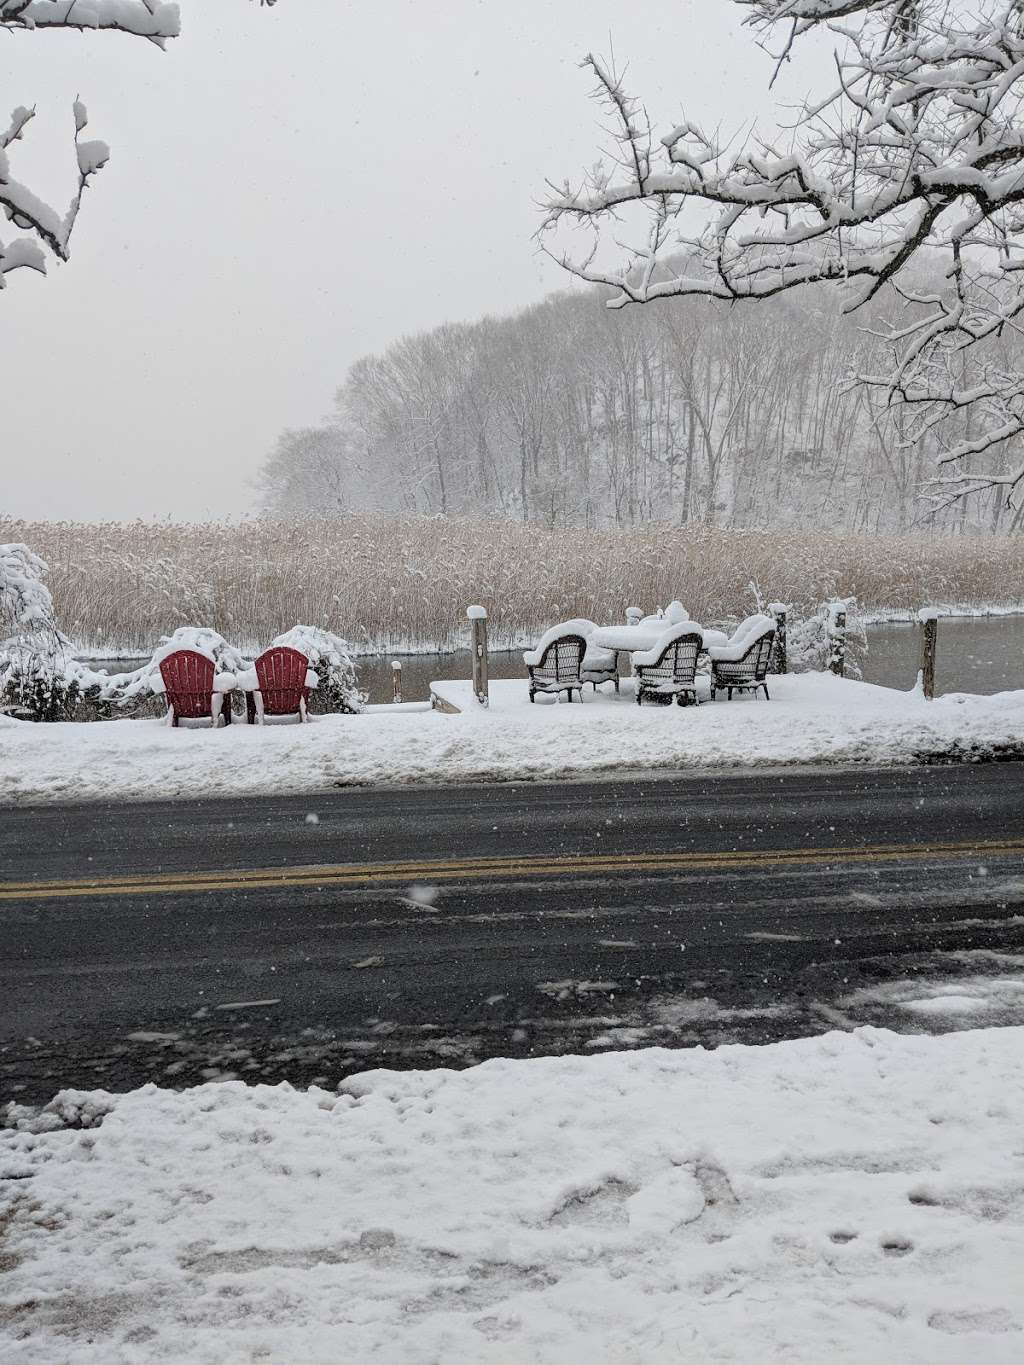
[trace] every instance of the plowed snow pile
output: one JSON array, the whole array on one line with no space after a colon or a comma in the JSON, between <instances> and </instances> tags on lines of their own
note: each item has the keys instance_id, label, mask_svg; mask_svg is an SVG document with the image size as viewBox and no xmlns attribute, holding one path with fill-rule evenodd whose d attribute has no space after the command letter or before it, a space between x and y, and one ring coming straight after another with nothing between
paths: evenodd
<instances>
[{"instance_id":1,"label":"plowed snow pile","mask_svg":"<svg viewBox=\"0 0 1024 1365\"><path fill-rule=\"evenodd\" d=\"M343 1083L340 1093L221 1084L175 1093L148 1087L125 1096L63 1094L42 1117L10 1113L24 1127L0 1135L0 1357L30 1365L145 1365L149 1362L434 1365L654 1365L664 1362L878 1362L1016 1365L1024 1356L1024 1029L994 1029L924 1038L866 1029L770 1046L491 1062L463 1072L372 1072Z\"/></svg>"}]
</instances>

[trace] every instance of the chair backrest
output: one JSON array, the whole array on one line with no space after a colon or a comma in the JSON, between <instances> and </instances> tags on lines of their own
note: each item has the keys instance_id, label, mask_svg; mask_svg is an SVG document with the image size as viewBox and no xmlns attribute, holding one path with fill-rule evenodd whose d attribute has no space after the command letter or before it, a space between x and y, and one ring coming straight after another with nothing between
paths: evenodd
<instances>
[{"instance_id":1,"label":"chair backrest","mask_svg":"<svg viewBox=\"0 0 1024 1365\"><path fill-rule=\"evenodd\" d=\"M732 633L730 637L730 644L740 644L762 629L773 625L771 618L767 618L761 613L755 613L742 621Z\"/></svg>"},{"instance_id":2,"label":"chair backrest","mask_svg":"<svg viewBox=\"0 0 1024 1365\"><path fill-rule=\"evenodd\" d=\"M703 636L699 627L676 635L667 644L654 664L637 665L637 670L649 681L673 682L683 686L692 686L695 678L697 659L703 644Z\"/></svg>"},{"instance_id":3,"label":"chair backrest","mask_svg":"<svg viewBox=\"0 0 1024 1365\"><path fill-rule=\"evenodd\" d=\"M288 715L297 713L306 691L305 678L310 665L307 656L289 646L273 646L265 651L254 663L265 714L274 715Z\"/></svg>"},{"instance_id":4,"label":"chair backrest","mask_svg":"<svg viewBox=\"0 0 1024 1365\"><path fill-rule=\"evenodd\" d=\"M692 685L694 681L698 656L703 644L701 632L679 636L668 647L662 656L661 665L670 668L673 682L685 685Z\"/></svg>"},{"instance_id":5,"label":"chair backrest","mask_svg":"<svg viewBox=\"0 0 1024 1365\"><path fill-rule=\"evenodd\" d=\"M775 628L768 628L761 633L753 636L746 645L744 653L736 660L715 661L714 666L716 673L736 682L763 682L766 678L775 636Z\"/></svg>"},{"instance_id":6,"label":"chair backrest","mask_svg":"<svg viewBox=\"0 0 1024 1365\"><path fill-rule=\"evenodd\" d=\"M544 650L539 664L531 671L540 676L558 682L565 682L579 678L587 641L582 636L567 634L550 642Z\"/></svg>"},{"instance_id":7,"label":"chair backrest","mask_svg":"<svg viewBox=\"0 0 1024 1365\"><path fill-rule=\"evenodd\" d=\"M214 688L215 665L210 658L194 650L183 649L171 653L160 662L159 668L169 705L178 717L190 719L209 717L211 713L211 701Z\"/></svg>"},{"instance_id":8,"label":"chair backrest","mask_svg":"<svg viewBox=\"0 0 1024 1365\"><path fill-rule=\"evenodd\" d=\"M767 630L753 641L748 655L753 667L755 680L760 682L765 680L772 655L775 636L775 629Z\"/></svg>"}]
</instances>

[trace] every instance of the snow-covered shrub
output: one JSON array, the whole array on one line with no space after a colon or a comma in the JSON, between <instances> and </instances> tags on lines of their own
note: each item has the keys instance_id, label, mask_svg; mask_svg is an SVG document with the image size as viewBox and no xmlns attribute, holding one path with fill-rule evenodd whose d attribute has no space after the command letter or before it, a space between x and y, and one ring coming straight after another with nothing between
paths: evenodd
<instances>
[{"instance_id":1,"label":"snow-covered shrub","mask_svg":"<svg viewBox=\"0 0 1024 1365\"><path fill-rule=\"evenodd\" d=\"M272 645L290 647L305 655L318 678L318 688L311 694L317 710L337 712L354 713L362 710L367 697L357 687L354 667L346 640L320 628L306 625L298 625L273 639Z\"/></svg>"},{"instance_id":2,"label":"snow-covered shrub","mask_svg":"<svg viewBox=\"0 0 1024 1365\"><path fill-rule=\"evenodd\" d=\"M842 606L846 611L846 637L845 676L857 679L862 677L861 661L868 648L865 628L856 597L850 597L831 603L823 604L816 613L807 616L791 615L787 622L787 648L788 666L791 672L825 671L829 666L835 641L833 625L833 609Z\"/></svg>"},{"instance_id":3,"label":"snow-covered shrub","mask_svg":"<svg viewBox=\"0 0 1024 1365\"><path fill-rule=\"evenodd\" d=\"M160 663L171 654L179 650L193 650L212 660L217 674L242 672L252 667L238 649L212 628L184 626L161 638L160 643L148 662L132 672L111 675L84 670L94 690L92 695L97 702L122 708L136 702L144 701L163 692Z\"/></svg>"},{"instance_id":4,"label":"snow-covered shrub","mask_svg":"<svg viewBox=\"0 0 1024 1365\"><path fill-rule=\"evenodd\" d=\"M0 544L0 708L24 719L46 721L72 718L82 697L82 688L68 653L68 642L55 623L51 594L43 581L48 571L47 563L22 543Z\"/></svg>"}]
</instances>

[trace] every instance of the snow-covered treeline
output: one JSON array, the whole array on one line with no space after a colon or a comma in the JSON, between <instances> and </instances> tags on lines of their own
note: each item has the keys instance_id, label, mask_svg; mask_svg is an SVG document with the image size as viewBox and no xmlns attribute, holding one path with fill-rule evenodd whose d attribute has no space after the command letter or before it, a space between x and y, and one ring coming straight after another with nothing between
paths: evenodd
<instances>
[{"instance_id":1,"label":"snow-covered treeline","mask_svg":"<svg viewBox=\"0 0 1024 1365\"><path fill-rule=\"evenodd\" d=\"M323 427L285 432L263 470L263 506L276 513L338 514L354 509L507 517L557 527L622 528L657 523L900 533L920 522L926 511L918 496L941 446L933 434L906 446L887 415L884 398L848 381L857 363L885 365L881 344L833 308L828 290L821 285L747 309L722 309L702 299L670 299L653 308L610 311L603 306L608 290L558 295L511 316L453 325L407 338L353 366L338 392L335 418ZM936 514L929 524L944 530L1005 531L1020 521L991 489ZM1009 335L997 344L1008 355L1018 346Z\"/></svg>"}]
</instances>

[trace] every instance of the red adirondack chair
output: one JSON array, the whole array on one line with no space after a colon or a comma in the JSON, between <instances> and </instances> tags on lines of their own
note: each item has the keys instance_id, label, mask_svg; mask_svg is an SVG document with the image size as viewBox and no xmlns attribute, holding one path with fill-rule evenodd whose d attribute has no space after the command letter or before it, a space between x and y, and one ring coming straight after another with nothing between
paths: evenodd
<instances>
[{"instance_id":1,"label":"red adirondack chair","mask_svg":"<svg viewBox=\"0 0 1024 1365\"><path fill-rule=\"evenodd\" d=\"M272 646L262 653L255 662L256 687L247 691L247 711L249 723L262 723L264 716L298 715L303 723L308 719L306 706L309 690L315 685L315 674L311 674L309 660L304 654L288 646Z\"/></svg>"},{"instance_id":2,"label":"red adirondack chair","mask_svg":"<svg viewBox=\"0 0 1024 1365\"><path fill-rule=\"evenodd\" d=\"M223 707L224 693L215 685L215 665L210 658L194 650L182 649L172 653L161 661L159 668L168 704L167 720L169 725L177 727L180 719L196 719L209 718L214 728L222 714L226 725L231 722L231 707Z\"/></svg>"}]
</instances>

